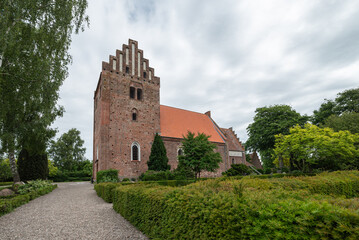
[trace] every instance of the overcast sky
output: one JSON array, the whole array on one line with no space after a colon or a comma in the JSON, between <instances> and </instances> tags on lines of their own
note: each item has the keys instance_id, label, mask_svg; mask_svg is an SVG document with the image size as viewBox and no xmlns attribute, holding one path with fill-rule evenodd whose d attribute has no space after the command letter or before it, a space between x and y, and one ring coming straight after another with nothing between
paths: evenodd
<instances>
[{"instance_id":1,"label":"overcast sky","mask_svg":"<svg viewBox=\"0 0 359 240\"><path fill-rule=\"evenodd\" d=\"M88 14L90 18L90 27L78 35L74 35L71 50L74 62L69 68L69 76L61 87L59 104L64 106L66 111L63 117L58 119L53 125L59 129L58 136L72 128L80 129L87 150L86 157L92 161L93 107L93 94L99 78L102 61L108 61L110 55L115 55L116 49L121 49L123 44L127 44L129 38L136 40L155 71L155 75L161 78L161 104L204 113L211 109L213 119L222 127L233 127L243 143L247 140L246 127L252 122L256 108L278 104L287 104L293 107L298 113L311 115L325 99L334 99L338 93L346 89L359 87L359 1L347 0L299 0L295 1L281 0L216 0L153 0L113 0L89 1Z\"/></svg>"}]
</instances>

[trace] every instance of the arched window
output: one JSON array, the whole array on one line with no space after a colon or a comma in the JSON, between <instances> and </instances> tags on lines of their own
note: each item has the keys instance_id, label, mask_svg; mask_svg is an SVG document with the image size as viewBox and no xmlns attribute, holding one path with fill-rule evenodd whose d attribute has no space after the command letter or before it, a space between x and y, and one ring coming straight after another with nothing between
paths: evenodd
<instances>
[{"instance_id":1,"label":"arched window","mask_svg":"<svg viewBox=\"0 0 359 240\"><path fill-rule=\"evenodd\" d=\"M178 149L178 156L182 156L183 155L183 151L180 147L180 149Z\"/></svg>"},{"instance_id":2,"label":"arched window","mask_svg":"<svg viewBox=\"0 0 359 240\"><path fill-rule=\"evenodd\" d=\"M131 146L131 160L134 161L140 161L140 146L137 142L133 142Z\"/></svg>"},{"instance_id":3,"label":"arched window","mask_svg":"<svg viewBox=\"0 0 359 240\"><path fill-rule=\"evenodd\" d=\"M136 109L134 109L136 108L132 109L132 121L137 121L138 113Z\"/></svg>"},{"instance_id":4,"label":"arched window","mask_svg":"<svg viewBox=\"0 0 359 240\"><path fill-rule=\"evenodd\" d=\"M136 89L134 87L130 87L130 98L134 99L135 97L135 93Z\"/></svg>"},{"instance_id":5,"label":"arched window","mask_svg":"<svg viewBox=\"0 0 359 240\"><path fill-rule=\"evenodd\" d=\"M137 98L138 100L142 100L142 89L137 89Z\"/></svg>"}]
</instances>

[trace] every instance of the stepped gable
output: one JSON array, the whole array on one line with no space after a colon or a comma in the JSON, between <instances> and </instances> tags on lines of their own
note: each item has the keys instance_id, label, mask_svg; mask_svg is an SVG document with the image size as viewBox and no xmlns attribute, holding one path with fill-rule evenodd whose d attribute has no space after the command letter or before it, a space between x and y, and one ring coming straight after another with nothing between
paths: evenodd
<instances>
[{"instance_id":1,"label":"stepped gable","mask_svg":"<svg viewBox=\"0 0 359 240\"><path fill-rule=\"evenodd\" d=\"M122 50L116 50L115 56L111 55L109 57L109 62L102 62L102 70L107 70L119 74L124 74L122 75L128 74L132 76L132 79L139 80L154 84L160 86L160 78L155 75L155 69L149 66L149 60L143 57L144 55L143 50L138 49L138 42L134 40L130 39L128 45L124 44L122 46Z\"/></svg>"},{"instance_id":2,"label":"stepped gable","mask_svg":"<svg viewBox=\"0 0 359 240\"><path fill-rule=\"evenodd\" d=\"M227 139L228 150L239 151L237 150L244 151L245 151L245 149L241 142L237 136L237 135L234 131L232 127L227 129L225 128L221 128L221 130L225 135Z\"/></svg>"},{"instance_id":3,"label":"stepped gable","mask_svg":"<svg viewBox=\"0 0 359 240\"><path fill-rule=\"evenodd\" d=\"M258 169L263 169L262 165L259 159L258 155L256 151L254 151L251 155L250 153L251 162L255 168L256 167Z\"/></svg>"},{"instance_id":4,"label":"stepped gable","mask_svg":"<svg viewBox=\"0 0 359 240\"><path fill-rule=\"evenodd\" d=\"M179 138L181 139L186 136L188 131L196 133L203 133L210 136L209 140L212 142L221 143L225 143L225 139L220 130L209 116L205 114L195 112L172 107L161 105L160 108L160 115L161 137Z\"/></svg>"}]
</instances>

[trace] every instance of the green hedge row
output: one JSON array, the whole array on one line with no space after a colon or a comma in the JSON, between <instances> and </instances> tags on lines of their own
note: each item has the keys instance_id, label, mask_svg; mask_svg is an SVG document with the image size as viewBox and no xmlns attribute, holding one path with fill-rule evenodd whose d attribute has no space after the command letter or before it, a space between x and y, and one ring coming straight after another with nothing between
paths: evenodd
<instances>
[{"instance_id":1,"label":"green hedge row","mask_svg":"<svg viewBox=\"0 0 359 240\"><path fill-rule=\"evenodd\" d=\"M66 182L83 181L90 181L91 179L91 174L85 171L79 171L65 172L61 172L59 171L55 176L49 177L49 180L51 180L55 182Z\"/></svg>"},{"instance_id":2,"label":"green hedge row","mask_svg":"<svg viewBox=\"0 0 359 240\"><path fill-rule=\"evenodd\" d=\"M114 190L117 186L121 186L133 184L150 185L158 185L175 187L180 186L184 186L194 182L194 180L167 180L165 181L150 181L133 183L129 182L112 183L112 182L103 183L95 184L94 188L98 196L104 199L105 202L111 203L113 202Z\"/></svg>"},{"instance_id":3,"label":"green hedge row","mask_svg":"<svg viewBox=\"0 0 359 240\"><path fill-rule=\"evenodd\" d=\"M19 195L9 198L11 197L5 198L0 198L0 216L10 212L14 209L24 204L25 204L34 199L41 196L53 191L58 186L56 185L50 185L52 186L44 187L42 188L28 193L23 195Z\"/></svg>"},{"instance_id":4,"label":"green hedge row","mask_svg":"<svg viewBox=\"0 0 359 240\"><path fill-rule=\"evenodd\" d=\"M244 178L240 180L227 178L202 181L182 187L175 188L153 184L134 184L130 186L119 186L114 188L113 205L114 209L139 229L151 238L162 239L359 239L359 199L350 197L359 197L359 171L347 171L345 172L324 173L314 177L258 179Z\"/></svg>"},{"instance_id":5,"label":"green hedge row","mask_svg":"<svg viewBox=\"0 0 359 240\"><path fill-rule=\"evenodd\" d=\"M12 182L0 182L0 186L6 186L11 185L14 183Z\"/></svg>"},{"instance_id":6,"label":"green hedge row","mask_svg":"<svg viewBox=\"0 0 359 240\"><path fill-rule=\"evenodd\" d=\"M114 183L108 182L110 183L101 183L95 184L94 188L98 196L102 198L105 201L109 203L112 203L113 201L113 193L114 188L115 188L121 184L122 183ZM123 182L122 184L124 184Z\"/></svg>"}]
</instances>

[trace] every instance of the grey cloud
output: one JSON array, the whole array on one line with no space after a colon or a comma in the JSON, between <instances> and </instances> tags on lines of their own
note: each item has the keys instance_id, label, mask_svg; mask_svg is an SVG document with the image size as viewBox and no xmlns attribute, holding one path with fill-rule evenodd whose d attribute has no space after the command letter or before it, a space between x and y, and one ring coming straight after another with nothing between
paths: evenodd
<instances>
[{"instance_id":1,"label":"grey cloud","mask_svg":"<svg viewBox=\"0 0 359 240\"><path fill-rule=\"evenodd\" d=\"M64 117L56 121L54 126L59 128L60 134L75 126L80 130L85 141L87 152L86 156L91 160L92 152L93 95L101 69L101 62L105 60L131 38L137 40L140 48L144 50L144 56L149 59L150 65L161 79L161 104L202 112L211 110L214 119L222 127L234 127L240 138L246 140L246 127L252 122L255 108L277 104L288 104L301 113L311 114L313 110L318 108L325 98L334 98L337 93L349 88L357 87L357 78L352 69L343 76L334 72L358 61L359 50L356 43L359 36L359 31L357 26L359 6L355 1L320 1L294 2L280 1L264 2L227 0L223 1L206 0L198 1L137 0L133 1L97 1L91 0L89 4L90 28L79 35L74 36L71 50L74 62L69 69L70 75L61 88L59 104L64 104L66 111ZM286 11L291 11L291 15L286 16Z\"/></svg>"}]
</instances>

